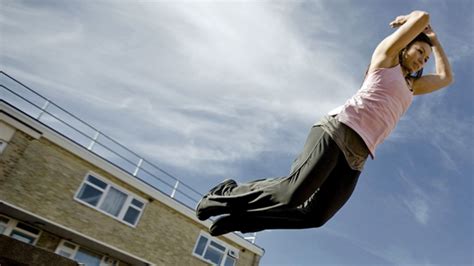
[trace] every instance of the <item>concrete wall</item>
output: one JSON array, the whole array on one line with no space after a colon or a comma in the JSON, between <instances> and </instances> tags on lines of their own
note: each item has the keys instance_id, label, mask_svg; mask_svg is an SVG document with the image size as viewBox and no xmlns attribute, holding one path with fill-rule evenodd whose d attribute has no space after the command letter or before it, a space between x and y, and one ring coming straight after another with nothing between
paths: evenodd
<instances>
[{"instance_id":1,"label":"concrete wall","mask_svg":"<svg viewBox=\"0 0 474 266\"><path fill-rule=\"evenodd\" d=\"M200 231L205 229L201 224L197 223L158 201L154 200L147 204L137 227L133 228L78 202L73 199L85 176L88 172L92 171L114 183L145 199L150 197L102 170L50 142L46 138L34 139L17 130L8 146L0 157L0 199L46 218L149 261L161 265L208 265L191 254ZM258 265L259 256L232 242L230 244L240 250L240 257L237 265ZM229 243L225 238L221 239Z\"/></svg>"}]
</instances>

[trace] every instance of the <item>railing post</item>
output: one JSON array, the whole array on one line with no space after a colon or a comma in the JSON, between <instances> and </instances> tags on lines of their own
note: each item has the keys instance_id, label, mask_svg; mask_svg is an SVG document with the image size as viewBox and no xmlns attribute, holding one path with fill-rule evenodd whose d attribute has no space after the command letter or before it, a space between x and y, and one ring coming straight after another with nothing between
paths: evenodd
<instances>
[{"instance_id":1,"label":"railing post","mask_svg":"<svg viewBox=\"0 0 474 266\"><path fill-rule=\"evenodd\" d=\"M48 108L50 103L49 100L47 100L41 109L41 112L38 114L37 119L38 120L40 120L42 116L45 112L47 108Z\"/></svg>"},{"instance_id":2,"label":"railing post","mask_svg":"<svg viewBox=\"0 0 474 266\"><path fill-rule=\"evenodd\" d=\"M252 235L252 236L245 237L243 238L249 241L253 244L255 244L256 238L257 233L255 231Z\"/></svg>"},{"instance_id":3,"label":"railing post","mask_svg":"<svg viewBox=\"0 0 474 266\"><path fill-rule=\"evenodd\" d=\"M143 162L143 160L141 157L133 174L133 176L134 176L136 177L141 166Z\"/></svg>"},{"instance_id":4,"label":"railing post","mask_svg":"<svg viewBox=\"0 0 474 266\"><path fill-rule=\"evenodd\" d=\"M176 197L175 196L175 194L179 185L179 180L177 180L175 184L174 188L170 196L172 198Z\"/></svg>"},{"instance_id":5,"label":"railing post","mask_svg":"<svg viewBox=\"0 0 474 266\"><path fill-rule=\"evenodd\" d=\"M89 150L93 150L92 149L98 138L100 134L99 130L98 132L97 130L96 133L92 141L88 147L87 149Z\"/></svg>"}]
</instances>

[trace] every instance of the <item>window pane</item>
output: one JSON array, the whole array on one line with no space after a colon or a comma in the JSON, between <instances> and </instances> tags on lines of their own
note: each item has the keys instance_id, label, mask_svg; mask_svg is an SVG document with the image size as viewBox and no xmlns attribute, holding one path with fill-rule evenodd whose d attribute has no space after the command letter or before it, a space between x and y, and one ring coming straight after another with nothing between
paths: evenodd
<instances>
[{"instance_id":1,"label":"window pane","mask_svg":"<svg viewBox=\"0 0 474 266\"><path fill-rule=\"evenodd\" d=\"M123 193L112 187L111 187L108 193L107 194L105 199L100 208L105 211L117 217L120 212L127 197L128 196L124 193Z\"/></svg>"},{"instance_id":2,"label":"window pane","mask_svg":"<svg viewBox=\"0 0 474 266\"><path fill-rule=\"evenodd\" d=\"M101 256L100 255L90 251L80 248L79 249L77 253L76 252L75 260L81 263L83 263L87 266L100 266L101 258Z\"/></svg>"},{"instance_id":3,"label":"window pane","mask_svg":"<svg viewBox=\"0 0 474 266\"><path fill-rule=\"evenodd\" d=\"M91 183L101 188L105 189L107 186L108 185L104 182L92 176L88 176L87 180Z\"/></svg>"},{"instance_id":4,"label":"window pane","mask_svg":"<svg viewBox=\"0 0 474 266\"><path fill-rule=\"evenodd\" d=\"M207 243L207 238L203 236L200 236L199 241L198 239L198 244L197 244L194 252L197 254L202 256L203 253Z\"/></svg>"},{"instance_id":5,"label":"window pane","mask_svg":"<svg viewBox=\"0 0 474 266\"><path fill-rule=\"evenodd\" d=\"M225 252L226 248L223 246L213 241L211 241L211 245L214 247L215 247L220 250L224 252Z\"/></svg>"},{"instance_id":6,"label":"window pane","mask_svg":"<svg viewBox=\"0 0 474 266\"><path fill-rule=\"evenodd\" d=\"M74 250L76 247L77 246L73 244L68 242L64 242L63 245L63 246L72 250Z\"/></svg>"},{"instance_id":7,"label":"window pane","mask_svg":"<svg viewBox=\"0 0 474 266\"><path fill-rule=\"evenodd\" d=\"M6 141L0 140L0 154L3 153L3 152L7 146L8 144Z\"/></svg>"},{"instance_id":8,"label":"window pane","mask_svg":"<svg viewBox=\"0 0 474 266\"><path fill-rule=\"evenodd\" d=\"M7 224L9 221L9 219L5 217L1 216L0 217L0 224Z\"/></svg>"},{"instance_id":9,"label":"window pane","mask_svg":"<svg viewBox=\"0 0 474 266\"><path fill-rule=\"evenodd\" d=\"M131 207L129 207L124 217L124 221L125 221L131 224L135 225L136 222L140 213L139 211Z\"/></svg>"},{"instance_id":10,"label":"window pane","mask_svg":"<svg viewBox=\"0 0 474 266\"><path fill-rule=\"evenodd\" d=\"M5 232L6 226L6 225L0 224L0 234L3 234L4 230Z\"/></svg>"},{"instance_id":11,"label":"window pane","mask_svg":"<svg viewBox=\"0 0 474 266\"><path fill-rule=\"evenodd\" d=\"M38 235L40 232L41 231L37 229L25 224L20 222L21 223L18 223L16 227L32 233Z\"/></svg>"},{"instance_id":12,"label":"window pane","mask_svg":"<svg viewBox=\"0 0 474 266\"><path fill-rule=\"evenodd\" d=\"M72 254L69 253L65 251L61 250L59 251L59 255L69 258L71 258Z\"/></svg>"},{"instance_id":13,"label":"window pane","mask_svg":"<svg viewBox=\"0 0 474 266\"><path fill-rule=\"evenodd\" d=\"M235 264L235 259L229 256L228 255L225 261L224 266L234 266Z\"/></svg>"},{"instance_id":14,"label":"window pane","mask_svg":"<svg viewBox=\"0 0 474 266\"><path fill-rule=\"evenodd\" d=\"M9 219L5 217L1 216L0 217L0 235L1 233L2 235L5 230L9 221Z\"/></svg>"},{"instance_id":15,"label":"window pane","mask_svg":"<svg viewBox=\"0 0 474 266\"><path fill-rule=\"evenodd\" d=\"M79 193L78 198L85 202L95 206L97 205L103 193L103 192L86 184L84 184Z\"/></svg>"},{"instance_id":16,"label":"window pane","mask_svg":"<svg viewBox=\"0 0 474 266\"><path fill-rule=\"evenodd\" d=\"M209 260L218 265L220 265L221 261L222 261L223 253L215 249L210 246L209 245L206 251L206 253L204 257L204 258Z\"/></svg>"},{"instance_id":17,"label":"window pane","mask_svg":"<svg viewBox=\"0 0 474 266\"><path fill-rule=\"evenodd\" d=\"M145 204L135 199L132 200L132 205L133 205L141 209L143 206Z\"/></svg>"},{"instance_id":18,"label":"window pane","mask_svg":"<svg viewBox=\"0 0 474 266\"><path fill-rule=\"evenodd\" d=\"M35 238L27 235L23 233L19 232L15 230L13 230L10 236L15 239L16 239L25 243L32 244L35 240Z\"/></svg>"}]
</instances>

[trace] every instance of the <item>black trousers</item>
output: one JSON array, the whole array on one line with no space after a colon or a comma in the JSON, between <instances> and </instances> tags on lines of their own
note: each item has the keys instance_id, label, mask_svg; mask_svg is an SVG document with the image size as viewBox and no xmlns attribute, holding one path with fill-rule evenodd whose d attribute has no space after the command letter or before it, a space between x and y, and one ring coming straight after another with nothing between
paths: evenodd
<instances>
[{"instance_id":1,"label":"black trousers","mask_svg":"<svg viewBox=\"0 0 474 266\"><path fill-rule=\"evenodd\" d=\"M355 188L360 172L350 168L342 152L337 145L324 130L315 125L311 130L302 152L294 162L289 175L284 177L263 179L239 185L234 182L228 182L210 194L205 196L205 201L199 205L197 211L204 210L214 207L221 210L221 214L231 214L228 216L222 217L211 226L211 235L215 231L215 235L232 231L253 232L269 229L294 229L319 227L326 223L348 200Z\"/></svg>"}]
</instances>

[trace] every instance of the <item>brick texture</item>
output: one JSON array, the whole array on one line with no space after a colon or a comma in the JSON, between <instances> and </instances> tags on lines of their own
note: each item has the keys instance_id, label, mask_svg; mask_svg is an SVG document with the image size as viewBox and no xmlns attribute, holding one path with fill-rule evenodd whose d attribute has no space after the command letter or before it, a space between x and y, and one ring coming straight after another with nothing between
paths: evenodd
<instances>
[{"instance_id":1,"label":"brick texture","mask_svg":"<svg viewBox=\"0 0 474 266\"><path fill-rule=\"evenodd\" d=\"M17 131L4 152L0 157L0 199L13 204L72 229L159 265L209 265L191 254L200 231L206 228L158 201L154 200L147 204L141 219L135 229L127 225L74 200L73 198L87 173L92 171L120 186L146 199L151 198L133 187L43 138L38 140L30 138L21 132ZM259 256L224 238L220 239L240 250L240 256L237 265L258 265ZM50 236L50 240L41 240L40 244L44 245L48 250L54 249L54 237Z\"/></svg>"}]
</instances>

